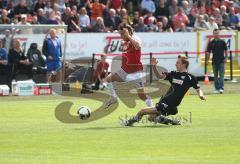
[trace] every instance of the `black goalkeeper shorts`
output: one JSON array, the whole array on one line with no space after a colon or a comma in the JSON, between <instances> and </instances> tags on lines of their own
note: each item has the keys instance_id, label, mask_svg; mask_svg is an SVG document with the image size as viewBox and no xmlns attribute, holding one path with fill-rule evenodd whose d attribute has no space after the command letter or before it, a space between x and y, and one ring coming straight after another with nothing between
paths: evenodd
<instances>
[{"instance_id":1,"label":"black goalkeeper shorts","mask_svg":"<svg viewBox=\"0 0 240 164\"><path fill-rule=\"evenodd\" d=\"M167 116L168 115L174 115L178 113L178 110L176 106L172 106L167 104L167 103L161 101L157 103L155 107L156 107L156 108L159 113L159 114Z\"/></svg>"}]
</instances>

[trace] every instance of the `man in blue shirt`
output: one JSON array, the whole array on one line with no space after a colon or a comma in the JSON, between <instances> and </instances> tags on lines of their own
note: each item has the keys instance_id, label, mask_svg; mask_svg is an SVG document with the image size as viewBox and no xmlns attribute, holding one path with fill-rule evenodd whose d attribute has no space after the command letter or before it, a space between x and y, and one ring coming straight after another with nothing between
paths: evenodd
<instances>
[{"instance_id":1,"label":"man in blue shirt","mask_svg":"<svg viewBox=\"0 0 240 164\"><path fill-rule=\"evenodd\" d=\"M56 81L60 81L60 73L62 66L61 58L62 56L62 48L60 39L57 36L56 29L51 29L49 30L50 38L46 38L44 41L43 48L43 53L46 57L47 71L47 78L48 82L52 81L52 77L56 76Z\"/></svg>"},{"instance_id":2,"label":"man in blue shirt","mask_svg":"<svg viewBox=\"0 0 240 164\"><path fill-rule=\"evenodd\" d=\"M7 83L7 79L8 63L8 59L7 52L5 48L3 48L3 42L1 38L0 41L0 77L1 81L0 79L0 84L5 84Z\"/></svg>"}]
</instances>

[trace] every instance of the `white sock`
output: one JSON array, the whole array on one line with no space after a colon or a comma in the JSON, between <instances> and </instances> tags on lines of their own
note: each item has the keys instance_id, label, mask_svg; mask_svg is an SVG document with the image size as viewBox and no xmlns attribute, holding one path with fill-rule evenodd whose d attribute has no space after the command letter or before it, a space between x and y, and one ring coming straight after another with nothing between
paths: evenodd
<instances>
[{"instance_id":1,"label":"white sock","mask_svg":"<svg viewBox=\"0 0 240 164\"><path fill-rule=\"evenodd\" d=\"M146 105L149 107L153 107L153 101L149 98L148 97L145 101Z\"/></svg>"},{"instance_id":2,"label":"white sock","mask_svg":"<svg viewBox=\"0 0 240 164\"><path fill-rule=\"evenodd\" d=\"M112 83L107 83L107 89L109 90L110 94L110 96L117 98L117 96L114 88Z\"/></svg>"}]
</instances>

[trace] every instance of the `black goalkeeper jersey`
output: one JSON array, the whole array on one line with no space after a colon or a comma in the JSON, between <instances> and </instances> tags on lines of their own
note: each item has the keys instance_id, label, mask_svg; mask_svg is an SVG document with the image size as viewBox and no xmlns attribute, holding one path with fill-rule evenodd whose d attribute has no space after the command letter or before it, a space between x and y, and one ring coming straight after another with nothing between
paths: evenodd
<instances>
[{"instance_id":1,"label":"black goalkeeper jersey","mask_svg":"<svg viewBox=\"0 0 240 164\"><path fill-rule=\"evenodd\" d=\"M199 89L200 87L195 77L189 73L187 72L180 72L172 71L168 73L162 73L166 75L166 76L165 80L167 80L171 83L171 87L170 88L166 94L162 99L162 101L167 103L168 105L173 106L178 106L181 102L185 94L189 89L191 87L193 87L195 89Z\"/></svg>"}]
</instances>

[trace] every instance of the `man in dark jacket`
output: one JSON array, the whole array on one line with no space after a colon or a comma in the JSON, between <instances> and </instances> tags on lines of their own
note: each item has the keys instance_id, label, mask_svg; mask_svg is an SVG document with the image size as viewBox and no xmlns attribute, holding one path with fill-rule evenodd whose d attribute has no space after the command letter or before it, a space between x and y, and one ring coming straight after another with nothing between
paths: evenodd
<instances>
[{"instance_id":1,"label":"man in dark jacket","mask_svg":"<svg viewBox=\"0 0 240 164\"><path fill-rule=\"evenodd\" d=\"M207 65L209 60L210 54L211 53L213 54L212 61L212 65L214 76L214 81L215 89L216 89L215 93L223 93L224 89L224 78L225 68L225 64L227 61L228 54L227 49L227 45L225 41L219 38L219 32L221 32L217 29L216 28L213 32L214 39L211 41L209 43L207 47Z\"/></svg>"}]
</instances>

